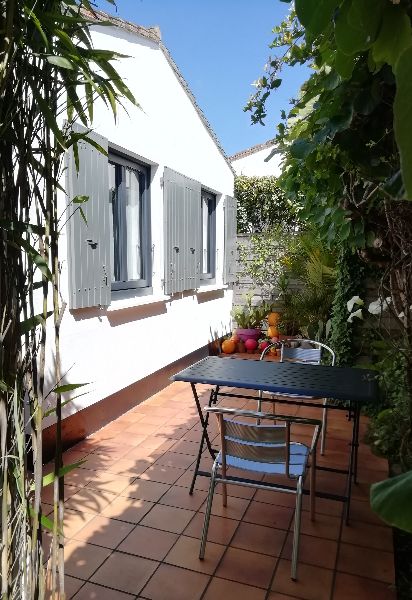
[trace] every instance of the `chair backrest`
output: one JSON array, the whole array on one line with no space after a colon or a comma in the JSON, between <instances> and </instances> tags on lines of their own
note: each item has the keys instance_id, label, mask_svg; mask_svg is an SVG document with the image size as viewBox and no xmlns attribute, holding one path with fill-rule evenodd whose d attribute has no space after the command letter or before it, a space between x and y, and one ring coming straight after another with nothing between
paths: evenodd
<instances>
[{"instance_id":1,"label":"chair backrest","mask_svg":"<svg viewBox=\"0 0 412 600\"><path fill-rule=\"evenodd\" d=\"M205 411L216 414L219 423L222 459L222 464L226 465L226 455L242 459L261 463L284 464L286 475L290 476L289 468L291 464L290 428L293 423L315 426L315 430L311 446L316 450L316 446L322 424L319 420L242 410L220 407L205 407ZM233 417L245 417L253 419L253 422L243 422L233 419ZM262 420L276 421L276 424L256 424Z\"/></svg>"},{"instance_id":2,"label":"chair backrest","mask_svg":"<svg viewBox=\"0 0 412 600\"><path fill-rule=\"evenodd\" d=\"M323 353L329 353L331 358L331 365L335 365L335 352L328 346L320 342L314 340L300 339L281 341L281 351L280 362L290 361L311 364L320 364ZM304 347L301 346L303 343Z\"/></svg>"}]
</instances>

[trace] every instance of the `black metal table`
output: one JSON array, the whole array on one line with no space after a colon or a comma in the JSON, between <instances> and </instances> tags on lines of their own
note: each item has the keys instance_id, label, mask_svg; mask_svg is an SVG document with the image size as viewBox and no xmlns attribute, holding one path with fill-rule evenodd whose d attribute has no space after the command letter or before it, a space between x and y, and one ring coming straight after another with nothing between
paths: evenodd
<instances>
[{"instance_id":1,"label":"black metal table","mask_svg":"<svg viewBox=\"0 0 412 600\"><path fill-rule=\"evenodd\" d=\"M348 470L338 469L317 465L317 469L347 474L347 486L345 495L340 495L317 491L317 496L346 502L346 518L348 522L352 480L356 482L357 462L357 450L359 443L359 425L361 405L377 400L376 373L363 369L318 365L310 365L288 362L259 361L246 359L207 357L171 377L172 381L182 381L190 383L203 431L190 492L193 493L196 477L200 475L210 476L207 472L199 471L199 465L205 443L213 459L217 453L212 447L207 430L209 415L204 416L196 388L196 384L210 384L214 386L210 394L208 405L215 404L219 397L232 397L250 400L258 400L256 396L221 391L221 387L249 389L257 391L265 391L275 394L294 394L346 401L353 416L352 435ZM293 404L323 408L323 404L312 401L287 399L281 401ZM347 411L348 407L341 404L328 404L328 408Z\"/></svg>"}]
</instances>

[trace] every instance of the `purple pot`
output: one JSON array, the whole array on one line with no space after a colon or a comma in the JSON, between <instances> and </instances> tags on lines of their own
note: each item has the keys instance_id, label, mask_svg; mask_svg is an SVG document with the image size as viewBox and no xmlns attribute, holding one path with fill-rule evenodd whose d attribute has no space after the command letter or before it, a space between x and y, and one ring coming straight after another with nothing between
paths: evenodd
<instances>
[{"instance_id":1,"label":"purple pot","mask_svg":"<svg viewBox=\"0 0 412 600\"><path fill-rule=\"evenodd\" d=\"M236 334L241 340L245 342L248 339L253 339L257 341L261 336L262 333L260 329L243 329L240 328L236 329Z\"/></svg>"}]
</instances>

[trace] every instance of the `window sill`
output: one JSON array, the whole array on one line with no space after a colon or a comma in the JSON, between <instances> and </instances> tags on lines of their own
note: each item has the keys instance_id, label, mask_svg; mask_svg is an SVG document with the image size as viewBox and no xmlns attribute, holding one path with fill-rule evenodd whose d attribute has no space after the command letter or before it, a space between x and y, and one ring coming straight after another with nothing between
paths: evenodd
<instances>
[{"instance_id":1,"label":"window sill","mask_svg":"<svg viewBox=\"0 0 412 600\"><path fill-rule=\"evenodd\" d=\"M208 292L220 290L224 290L228 289L228 285L226 284L204 284L206 285L201 285L201 287L196 290L196 294L206 293Z\"/></svg>"},{"instance_id":2,"label":"window sill","mask_svg":"<svg viewBox=\"0 0 412 600\"><path fill-rule=\"evenodd\" d=\"M139 296L123 298L116 299L112 300L111 304L107 308L107 312L111 312L142 306L163 302L170 300L170 296L166 295L160 295L156 296L152 295L147 295L145 296Z\"/></svg>"}]
</instances>

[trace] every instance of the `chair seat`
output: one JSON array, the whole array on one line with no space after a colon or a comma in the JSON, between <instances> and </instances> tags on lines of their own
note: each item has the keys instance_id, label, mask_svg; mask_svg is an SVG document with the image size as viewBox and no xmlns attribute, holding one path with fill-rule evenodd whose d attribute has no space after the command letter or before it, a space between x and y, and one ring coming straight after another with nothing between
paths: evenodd
<instances>
[{"instance_id":1,"label":"chair seat","mask_svg":"<svg viewBox=\"0 0 412 600\"><path fill-rule=\"evenodd\" d=\"M272 475L289 475L289 477L298 478L304 474L306 469L309 453L309 448L303 444L291 442L290 445L290 452L289 473L287 473L285 463L275 463L261 462L243 459L226 454L226 466L254 472ZM221 467L221 452L220 451L215 459Z\"/></svg>"}]
</instances>

